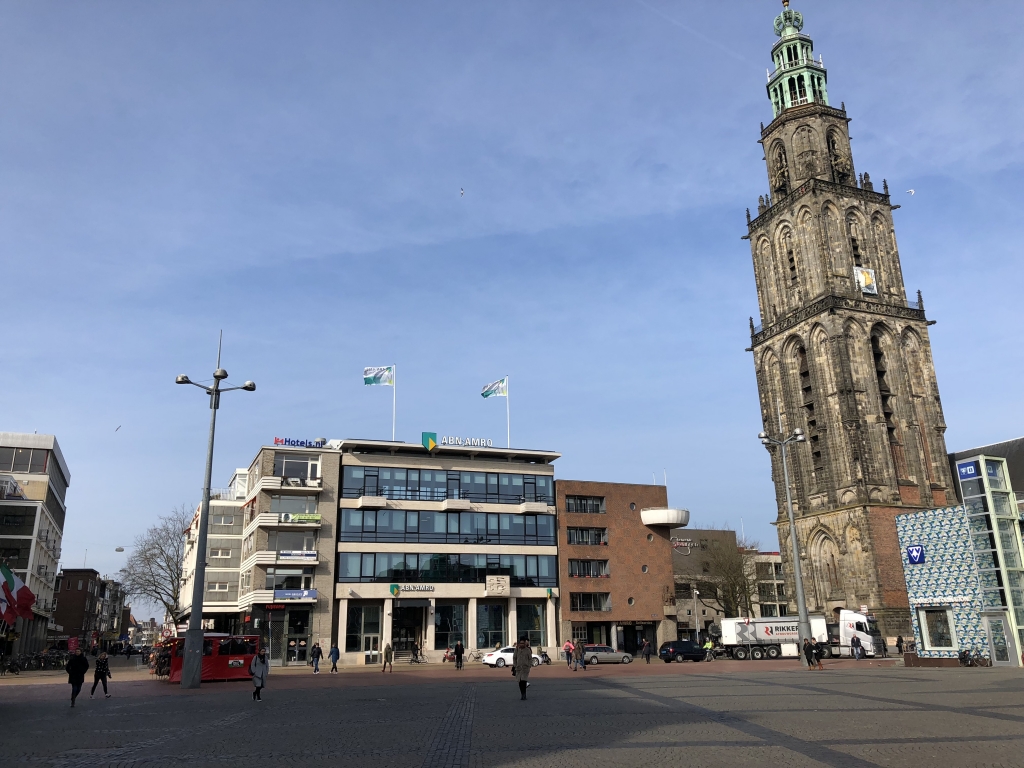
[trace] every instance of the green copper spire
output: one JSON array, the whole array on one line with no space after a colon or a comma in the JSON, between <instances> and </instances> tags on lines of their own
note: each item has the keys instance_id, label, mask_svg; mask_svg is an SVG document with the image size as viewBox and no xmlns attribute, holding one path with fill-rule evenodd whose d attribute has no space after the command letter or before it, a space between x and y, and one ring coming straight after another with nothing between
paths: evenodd
<instances>
[{"instance_id":1,"label":"green copper spire","mask_svg":"<svg viewBox=\"0 0 1024 768\"><path fill-rule=\"evenodd\" d=\"M783 0L784 9L774 22L775 34L781 39L772 47L772 56L775 66L774 72L769 72L767 90L776 117L786 109L808 103L828 104L827 91L827 73L821 61L815 62L813 58L813 43L811 38L801 33L803 26L803 16L797 11L789 9L789 0Z\"/></svg>"}]
</instances>

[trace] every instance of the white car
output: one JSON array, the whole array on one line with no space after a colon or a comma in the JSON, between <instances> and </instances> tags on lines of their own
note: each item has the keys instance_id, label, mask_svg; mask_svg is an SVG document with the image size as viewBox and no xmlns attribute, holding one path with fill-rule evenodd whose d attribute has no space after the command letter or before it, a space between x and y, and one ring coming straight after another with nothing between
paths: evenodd
<instances>
[{"instance_id":1,"label":"white car","mask_svg":"<svg viewBox=\"0 0 1024 768\"><path fill-rule=\"evenodd\" d=\"M512 665L514 651L516 650L514 646L509 646L498 650L490 652L484 655L482 659L482 663L493 668L501 668ZM538 667L542 662L541 658L536 654L532 654L532 667Z\"/></svg>"}]
</instances>

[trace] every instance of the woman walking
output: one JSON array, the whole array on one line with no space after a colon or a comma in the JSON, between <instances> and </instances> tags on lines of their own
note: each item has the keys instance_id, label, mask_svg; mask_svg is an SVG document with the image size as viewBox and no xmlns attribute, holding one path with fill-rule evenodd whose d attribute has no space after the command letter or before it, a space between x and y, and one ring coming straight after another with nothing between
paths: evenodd
<instances>
[{"instance_id":1,"label":"woman walking","mask_svg":"<svg viewBox=\"0 0 1024 768\"><path fill-rule=\"evenodd\" d=\"M111 694L108 692L107 683L107 678L112 679L112 675L109 669L109 662L107 653L103 652L99 656L96 662L94 673L94 680L89 699L93 699L98 684L102 683L103 690L105 698L110 698Z\"/></svg>"},{"instance_id":2,"label":"woman walking","mask_svg":"<svg viewBox=\"0 0 1024 768\"><path fill-rule=\"evenodd\" d=\"M824 670L821 660L823 655L823 650L820 644L816 639L812 639L811 645L813 652L813 657L818 670Z\"/></svg>"},{"instance_id":3,"label":"woman walking","mask_svg":"<svg viewBox=\"0 0 1024 768\"><path fill-rule=\"evenodd\" d=\"M565 653L565 657L567 662L567 667L572 668L574 646L571 640L567 639L562 648Z\"/></svg>"},{"instance_id":4,"label":"woman walking","mask_svg":"<svg viewBox=\"0 0 1024 768\"><path fill-rule=\"evenodd\" d=\"M85 680L85 675L89 668L89 664L87 659L79 647L67 662L65 669L68 674L68 681L72 688L71 701L71 707L74 707L76 699L80 692Z\"/></svg>"},{"instance_id":5,"label":"woman walking","mask_svg":"<svg viewBox=\"0 0 1024 768\"><path fill-rule=\"evenodd\" d=\"M334 674L338 672L337 668L337 664L340 657L340 652L336 643L333 643L329 652L328 657L332 664L331 673Z\"/></svg>"},{"instance_id":6,"label":"woman walking","mask_svg":"<svg viewBox=\"0 0 1024 768\"><path fill-rule=\"evenodd\" d=\"M382 673L386 671L390 666L393 674L393 650L391 644L387 643L384 649L383 656L383 662Z\"/></svg>"},{"instance_id":7,"label":"woman walking","mask_svg":"<svg viewBox=\"0 0 1024 768\"><path fill-rule=\"evenodd\" d=\"M521 694L521 700L527 700L526 690L529 685L528 677L533 663L533 657L532 650L528 643L528 637L521 637L513 655L513 667L512 671L518 683Z\"/></svg>"},{"instance_id":8,"label":"woman walking","mask_svg":"<svg viewBox=\"0 0 1024 768\"><path fill-rule=\"evenodd\" d=\"M807 670L809 671L814 669L814 649L809 639L805 638L803 642L803 653L805 657L807 665Z\"/></svg>"},{"instance_id":9,"label":"woman walking","mask_svg":"<svg viewBox=\"0 0 1024 768\"><path fill-rule=\"evenodd\" d=\"M250 664L249 671L254 685L254 689L252 697L254 701L262 701L261 694L262 689L266 686L267 678L269 674L269 661L266 656L266 649L261 647L256 657L255 656Z\"/></svg>"}]
</instances>

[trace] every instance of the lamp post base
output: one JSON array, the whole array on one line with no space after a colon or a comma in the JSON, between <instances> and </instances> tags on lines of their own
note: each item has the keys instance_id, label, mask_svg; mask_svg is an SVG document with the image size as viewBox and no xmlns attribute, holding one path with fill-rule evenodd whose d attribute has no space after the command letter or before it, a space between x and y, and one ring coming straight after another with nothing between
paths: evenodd
<instances>
[{"instance_id":1,"label":"lamp post base","mask_svg":"<svg viewBox=\"0 0 1024 768\"><path fill-rule=\"evenodd\" d=\"M182 660L181 687L189 689L200 689L201 682L204 634L204 629L190 629L186 631L184 652Z\"/></svg>"}]
</instances>

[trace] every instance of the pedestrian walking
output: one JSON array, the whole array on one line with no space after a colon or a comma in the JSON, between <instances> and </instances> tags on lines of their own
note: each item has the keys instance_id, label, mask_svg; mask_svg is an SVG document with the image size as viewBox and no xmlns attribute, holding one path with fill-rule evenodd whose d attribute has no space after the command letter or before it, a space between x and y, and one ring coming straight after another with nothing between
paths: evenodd
<instances>
[{"instance_id":1,"label":"pedestrian walking","mask_svg":"<svg viewBox=\"0 0 1024 768\"><path fill-rule=\"evenodd\" d=\"M642 655L645 660L646 664L650 664L650 661L652 652L652 648L651 644L649 640L645 640L642 650Z\"/></svg>"},{"instance_id":2,"label":"pedestrian walking","mask_svg":"<svg viewBox=\"0 0 1024 768\"><path fill-rule=\"evenodd\" d=\"M816 664L818 670L824 670L822 663L823 650L820 643L817 639L812 639L811 643L813 654L813 658Z\"/></svg>"},{"instance_id":3,"label":"pedestrian walking","mask_svg":"<svg viewBox=\"0 0 1024 768\"><path fill-rule=\"evenodd\" d=\"M412 656L413 661L418 661L419 657L419 652L420 650L418 642L414 640L412 644L411 650Z\"/></svg>"},{"instance_id":4,"label":"pedestrian walking","mask_svg":"<svg viewBox=\"0 0 1024 768\"><path fill-rule=\"evenodd\" d=\"M855 660L861 659L863 651L862 644L859 636L855 635L851 639L850 644L851 650L851 654Z\"/></svg>"},{"instance_id":5,"label":"pedestrian walking","mask_svg":"<svg viewBox=\"0 0 1024 768\"><path fill-rule=\"evenodd\" d=\"M807 665L807 670L814 670L814 649L809 639L805 638L803 642L803 653L805 657Z\"/></svg>"},{"instance_id":6,"label":"pedestrian walking","mask_svg":"<svg viewBox=\"0 0 1024 768\"><path fill-rule=\"evenodd\" d=\"M393 657L394 653L391 645L389 642L385 647L383 653L383 662L382 673L386 671L390 666L393 674Z\"/></svg>"},{"instance_id":7,"label":"pedestrian walking","mask_svg":"<svg viewBox=\"0 0 1024 768\"><path fill-rule=\"evenodd\" d=\"M896 647L898 654L904 654L904 640L902 635L898 635L896 639Z\"/></svg>"},{"instance_id":8,"label":"pedestrian walking","mask_svg":"<svg viewBox=\"0 0 1024 768\"><path fill-rule=\"evenodd\" d=\"M96 662L94 673L94 682L90 694L90 699L94 698L94 695L98 684L102 683L103 690L105 698L110 698L112 694L108 693L107 680L108 677L112 679L112 675L109 669L109 662L107 653L103 652L99 656Z\"/></svg>"},{"instance_id":9,"label":"pedestrian walking","mask_svg":"<svg viewBox=\"0 0 1024 768\"><path fill-rule=\"evenodd\" d=\"M254 686L252 697L254 701L262 701L261 694L262 689L266 686L267 678L269 674L269 661L266 656L266 648L260 648L258 653L252 660L250 664L249 670Z\"/></svg>"},{"instance_id":10,"label":"pedestrian walking","mask_svg":"<svg viewBox=\"0 0 1024 768\"><path fill-rule=\"evenodd\" d=\"M323 656L323 652L318 642L315 642L311 650L311 658L314 674L319 674L319 665L320 661Z\"/></svg>"},{"instance_id":11,"label":"pedestrian walking","mask_svg":"<svg viewBox=\"0 0 1024 768\"><path fill-rule=\"evenodd\" d=\"M329 652L328 657L332 664L331 673L334 674L338 673L337 664L340 657L340 652L336 643L333 643Z\"/></svg>"},{"instance_id":12,"label":"pedestrian walking","mask_svg":"<svg viewBox=\"0 0 1024 768\"><path fill-rule=\"evenodd\" d=\"M71 707L74 707L76 699L80 693L85 680L85 675L89 668L89 663L87 658L79 647L74 653L68 661L66 665L65 669L68 674L68 681L72 688L71 701Z\"/></svg>"},{"instance_id":13,"label":"pedestrian walking","mask_svg":"<svg viewBox=\"0 0 1024 768\"><path fill-rule=\"evenodd\" d=\"M574 645L572 652L573 668L574 673L582 666L585 672L585 662L583 658L583 643L578 643Z\"/></svg>"},{"instance_id":14,"label":"pedestrian walking","mask_svg":"<svg viewBox=\"0 0 1024 768\"><path fill-rule=\"evenodd\" d=\"M571 640L567 639L562 648L565 653L565 657L567 662L567 667L570 668L572 667L573 656L574 646Z\"/></svg>"},{"instance_id":15,"label":"pedestrian walking","mask_svg":"<svg viewBox=\"0 0 1024 768\"><path fill-rule=\"evenodd\" d=\"M512 674L516 677L521 694L521 700L527 700L526 690L530 684L528 680L533 661L533 655L532 650L528 642L528 638L524 635L520 640L513 654L513 661Z\"/></svg>"},{"instance_id":16,"label":"pedestrian walking","mask_svg":"<svg viewBox=\"0 0 1024 768\"><path fill-rule=\"evenodd\" d=\"M461 640L456 643L454 650L454 653L456 665L456 669L459 670L463 669L463 658L465 650Z\"/></svg>"}]
</instances>

